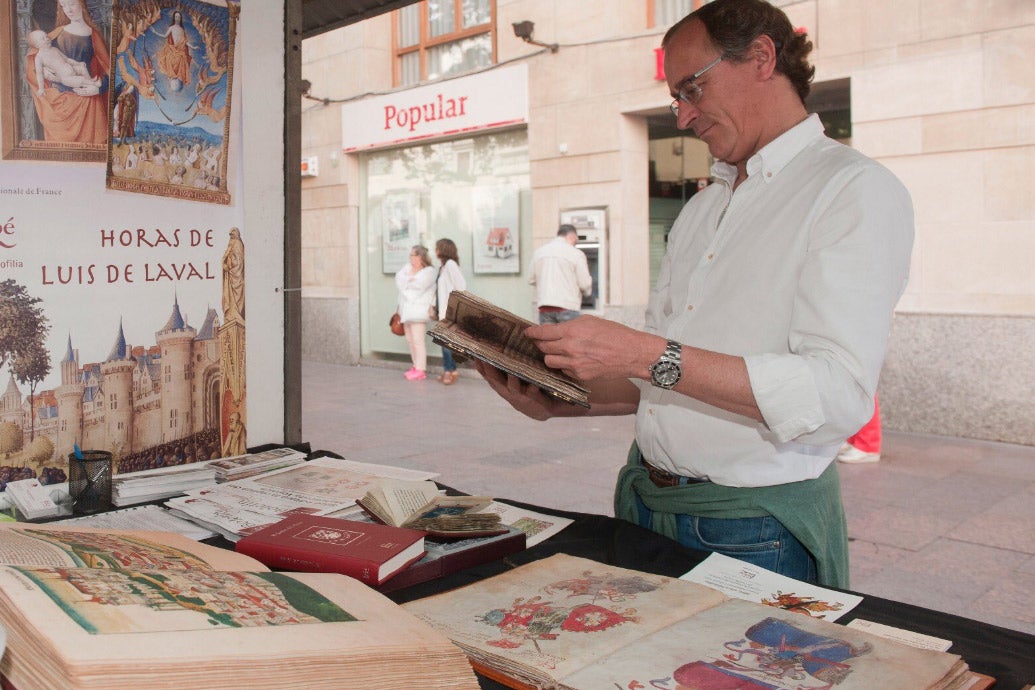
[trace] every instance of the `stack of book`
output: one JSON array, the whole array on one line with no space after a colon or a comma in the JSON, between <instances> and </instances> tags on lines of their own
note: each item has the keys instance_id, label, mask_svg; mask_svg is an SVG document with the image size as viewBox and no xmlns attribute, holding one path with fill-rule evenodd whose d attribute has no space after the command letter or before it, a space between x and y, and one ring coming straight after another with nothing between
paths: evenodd
<instances>
[{"instance_id":1,"label":"stack of book","mask_svg":"<svg viewBox=\"0 0 1035 690\"><path fill-rule=\"evenodd\" d=\"M306 461L306 454L290 448L275 448L263 452L227 457L210 461L206 464L215 471L215 478L217 483L242 479L300 463Z\"/></svg>"},{"instance_id":2,"label":"stack of book","mask_svg":"<svg viewBox=\"0 0 1035 690\"><path fill-rule=\"evenodd\" d=\"M450 641L371 588L343 575L316 573L274 573L252 558L164 532L125 531L2 523L0 527L0 626L8 632L1 670L3 688L19 690L51 689L80 690L127 688L178 690L189 688L281 690L298 687L344 690L367 690L371 688L476 689L480 686L464 655Z\"/></svg>"},{"instance_id":3,"label":"stack of book","mask_svg":"<svg viewBox=\"0 0 1035 690\"><path fill-rule=\"evenodd\" d=\"M508 531L498 535L445 541L425 540L426 553L423 558L402 570L377 587L383 593L391 592L441 577L457 571L501 559L508 555L522 551L526 548L526 533L515 527L507 527Z\"/></svg>"},{"instance_id":4,"label":"stack of book","mask_svg":"<svg viewBox=\"0 0 1035 690\"><path fill-rule=\"evenodd\" d=\"M187 492L187 496L170 498L165 504L175 514L217 532L234 543L244 536L295 514L328 515L354 507L357 499L380 481L379 477L364 472L392 472L396 475L425 477L427 473L410 470L400 470L328 457L319 457L306 462L268 471L261 474L226 482Z\"/></svg>"},{"instance_id":5,"label":"stack of book","mask_svg":"<svg viewBox=\"0 0 1035 690\"><path fill-rule=\"evenodd\" d=\"M119 474L112 476L112 503L119 507L154 501L179 495L192 490L214 485L216 481L216 471L203 462L197 462L186 464Z\"/></svg>"}]
</instances>

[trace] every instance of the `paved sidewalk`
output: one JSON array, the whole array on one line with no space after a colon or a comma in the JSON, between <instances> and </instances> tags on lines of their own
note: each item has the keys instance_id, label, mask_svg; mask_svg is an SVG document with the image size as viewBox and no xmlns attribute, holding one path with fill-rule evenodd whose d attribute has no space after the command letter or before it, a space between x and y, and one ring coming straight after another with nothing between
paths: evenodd
<instances>
[{"instance_id":1,"label":"paved sidewalk","mask_svg":"<svg viewBox=\"0 0 1035 690\"><path fill-rule=\"evenodd\" d=\"M875 465L840 466L851 541L852 589L1035 634L1035 447L885 431L883 460ZM447 387L433 379L411 383L401 376L407 365L377 362L362 366L303 363L303 438L315 448L334 451L350 459L438 471L442 482L462 490L574 511L612 515L611 494L617 471L623 463L633 432L632 416L534 422L511 410L475 373L466 370L455 385Z\"/></svg>"}]
</instances>

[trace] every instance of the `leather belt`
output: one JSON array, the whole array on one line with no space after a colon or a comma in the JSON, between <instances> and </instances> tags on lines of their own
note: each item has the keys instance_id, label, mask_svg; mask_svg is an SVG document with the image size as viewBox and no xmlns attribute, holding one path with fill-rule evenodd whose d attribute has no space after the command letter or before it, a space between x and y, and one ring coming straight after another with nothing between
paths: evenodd
<instances>
[{"instance_id":1,"label":"leather belt","mask_svg":"<svg viewBox=\"0 0 1035 690\"><path fill-rule=\"evenodd\" d=\"M685 484L704 483L706 480L682 476L673 474L652 465L643 459L642 464L647 471L648 475L651 480L657 487L662 488L677 486Z\"/></svg>"}]
</instances>

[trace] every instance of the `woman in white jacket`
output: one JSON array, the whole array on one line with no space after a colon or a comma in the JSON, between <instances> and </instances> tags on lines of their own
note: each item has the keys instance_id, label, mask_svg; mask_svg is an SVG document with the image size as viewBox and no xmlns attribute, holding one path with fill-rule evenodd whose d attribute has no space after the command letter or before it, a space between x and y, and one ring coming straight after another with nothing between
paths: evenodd
<instances>
[{"instance_id":1,"label":"woman in white jacket","mask_svg":"<svg viewBox=\"0 0 1035 690\"><path fill-rule=\"evenodd\" d=\"M432 265L427 248L416 244L411 249L408 265L403 267L396 275L396 284L399 292L398 303L398 310L408 344L413 365L404 375L409 380L422 380L426 378L427 358L425 339L430 310L434 304L437 272Z\"/></svg>"},{"instance_id":2,"label":"woman in white jacket","mask_svg":"<svg viewBox=\"0 0 1035 690\"><path fill-rule=\"evenodd\" d=\"M437 241L435 247L435 252L440 264L437 282L437 305L440 319L443 315L447 307L449 294L455 290L466 290L466 281L459 267L459 260L457 247L452 240L444 238ZM458 378L457 367L451 351L443 346L442 350L443 366L443 373L437 379L446 385L452 385Z\"/></svg>"}]
</instances>

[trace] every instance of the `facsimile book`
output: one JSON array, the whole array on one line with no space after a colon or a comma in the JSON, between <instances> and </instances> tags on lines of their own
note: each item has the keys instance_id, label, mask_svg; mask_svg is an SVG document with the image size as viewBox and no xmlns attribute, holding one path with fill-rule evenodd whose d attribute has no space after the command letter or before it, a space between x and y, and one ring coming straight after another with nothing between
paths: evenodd
<instances>
[{"instance_id":1,"label":"facsimile book","mask_svg":"<svg viewBox=\"0 0 1035 690\"><path fill-rule=\"evenodd\" d=\"M955 690L966 687L972 676L958 655L908 646L833 623L754 602L732 599L717 590L684 580L639 572L561 554L531 563L464 587L404 604L404 608L448 636L467 653L476 669L508 687L547 690L602 690L606 688L736 688L740 690L768 690L908 688L912 690Z\"/></svg>"},{"instance_id":2,"label":"facsimile book","mask_svg":"<svg viewBox=\"0 0 1035 690\"><path fill-rule=\"evenodd\" d=\"M244 537L235 544L235 550L274 568L306 572L332 572L347 575L372 586L381 584L426 554L425 532L375 523L303 514L286 518Z\"/></svg>"},{"instance_id":3,"label":"facsimile book","mask_svg":"<svg viewBox=\"0 0 1035 690\"><path fill-rule=\"evenodd\" d=\"M457 571L501 559L511 554L523 551L526 547L526 534L518 528L508 526L508 531L498 535L468 538L459 540L441 541L427 540L425 544L427 552L425 556L385 582L378 590L385 593L408 587L444 576Z\"/></svg>"},{"instance_id":4,"label":"facsimile book","mask_svg":"<svg viewBox=\"0 0 1035 690\"><path fill-rule=\"evenodd\" d=\"M524 335L525 329L535 324L495 305L467 291L454 291L450 294L445 314L428 333L433 341L463 357L469 356L487 363L528 383L535 385L551 396L570 403L589 407L589 391L577 381L560 371L547 366L543 354L532 340Z\"/></svg>"},{"instance_id":5,"label":"facsimile book","mask_svg":"<svg viewBox=\"0 0 1035 690\"><path fill-rule=\"evenodd\" d=\"M386 525L423 531L434 538L445 539L462 539L478 536L491 536L507 532L507 526L502 523L500 515L494 512L480 512L494 502L491 497L466 495L448 496L440 493L435 483L431 481L386 480L381 481L355 502L373 519Z\"/></svg>"},{"instance_id":6,"label":"facsimile book","mask_svg":"<svg viewBox=\"0 0 1035 690\"><path fill-rule=\"evenodd\" d=\"M297 687L328 690L384 688L462 688L477 690L479 684L466 658L449 640L368 586L339 574L272 572L252 558L171 533L0 523L0 622L7 631L7 647L0 664L4 686L24 690L180 690L184 688L280 690Z\"/></svg>"}]
</instances>

